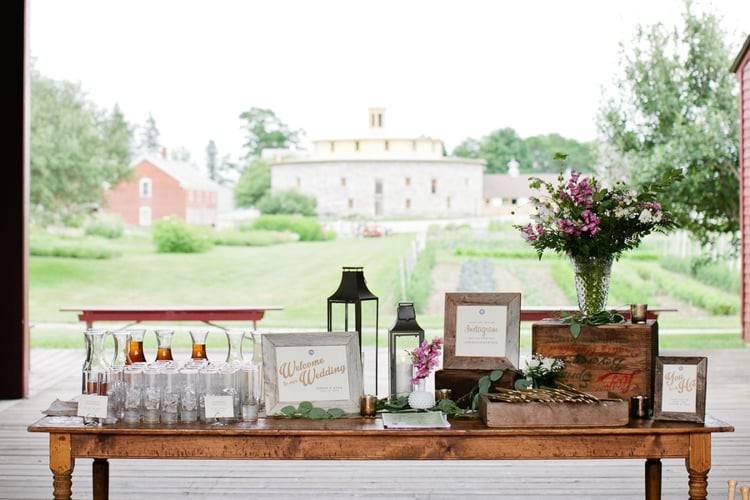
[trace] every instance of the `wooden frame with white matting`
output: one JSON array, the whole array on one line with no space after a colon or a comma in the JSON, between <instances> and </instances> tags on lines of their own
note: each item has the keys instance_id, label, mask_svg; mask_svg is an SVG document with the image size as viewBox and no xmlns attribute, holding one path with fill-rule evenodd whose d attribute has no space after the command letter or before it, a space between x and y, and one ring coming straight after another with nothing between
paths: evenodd
<instances>
[{"instance_id":1,"label":"wooden frame with white matting","mask_svg":"<svg viewBox=\"0 0 750 500\"><path fill-rule=\"evenodd\" d=\"M654 404L653 408L655 420L667 420L703 423L705 419L706 401L707 357L669 357L657 356L655 364ZM663 383L664 365L697 365L696 406L696 412L668 412L662 411L663 393Z\"/></svg>"},{"instance_id":2,"label":"wooden frame with white matting","mask_svg":"<svg viewBox=\"0 0 750 500\"><path fill-rule=\"evenodd\" d=\"M303 400L295 401L279 401L277 361L276 351L277 347L334 346L345 346L346 352L347 373L349 386L349 400L322 400L306 399L316 406L326 409L339 408L348 413L359 413L360 399L363 393L363 380L361 356L357 332L321 332L319 333L299 333L267 334L262 336L263 374L265 385L264 391L266 410L268 415L278 414L283 407L290 405L296 406Z\"/></svg>"},{"instance_id":3,"label":"wooden frame with white matting","mask_svg":"<svg viewBox=\"0 0 750 500\"><path fill-rule=\"evenodd\" d=\"M520 321L521 293L501 292L503 293L445 293L444 329L444 353L443 368L450 369L480 369L513 368L518 366L519 360ZM507 306L505 333L505 356L456 356L457 318L458 306L481 306L483 305L492 306Z\"/></svg>"}]
</instances>

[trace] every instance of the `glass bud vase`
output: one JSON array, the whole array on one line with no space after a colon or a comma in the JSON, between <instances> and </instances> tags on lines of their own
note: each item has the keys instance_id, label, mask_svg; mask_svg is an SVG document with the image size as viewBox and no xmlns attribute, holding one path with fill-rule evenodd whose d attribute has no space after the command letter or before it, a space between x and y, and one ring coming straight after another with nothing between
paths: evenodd
<instances>
[{"instance_id":1,"label":"glass bud vase","mask_svg":"<svg viewBox=\"0 0 750 500\"><path fill-rule=\"evenodd\" d=\"M432 408L435 404L435 397L434 393L426 390L426 378L421 378L413 385L413 389L408 398L409 406L414 409L427 409Z\"/></svg>"},{"instance_id":2,"label":"glass bud vase","mask_svg":"<svg viewBox=\"0 0 750 500\"><path fill-rule=\"evenodd\" d=\"M258 412L265 412L264 391L263 361L262 350L262 338L260 332L254 331L251 335L253 342L253 348L252 363L256 371L256 375L254 378L254 391L258 404Z\"/></svg>"},{"instance_id":3,"label":"glass bud vase","mask_svg":"<svg viewBox=\"0 0 750 500\"><path fill-rule=\"evenodd\" d=\"M579 308L582 313L588 316L598 313L606 308L607 302L611 270L613 260L612 256L604 257L591 257L571 256L575 274L575 283Z\"/></svg>"},{"instance_id":4,"label":"glass bud vase","mask_svg":"<svg viewBox=\"0 0 750 500\"><path fill-rule=\"evenodd\" d=\"M173 361L172 351L171 348L172 338L174 334L174 330L155 330L158 345L157 352L156 361Z\"/></svg>"}]
</instances>

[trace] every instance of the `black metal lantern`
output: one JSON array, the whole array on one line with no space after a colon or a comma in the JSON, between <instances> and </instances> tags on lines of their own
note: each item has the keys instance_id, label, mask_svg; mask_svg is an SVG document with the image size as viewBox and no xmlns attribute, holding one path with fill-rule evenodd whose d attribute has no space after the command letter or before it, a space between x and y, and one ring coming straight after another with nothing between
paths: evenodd
<instances>
[{"instance_id":1,"label":"black metal lantern","mask_svg":"<svg viewBox=\"0 0 750 500\"><path fill-rule=\"evenodd\" d=\"M332 314L333 304L344 304L344 330L349 331L349 304L354 304L354 327L358 334L362 361L364 366L364 360L362 344L362 302L375 300L375 392L377 396L378 386L378 327L379 315L378 298L368 289L362 267L343 267L341 281L338 288L327 300L327 325L328 331L333 331L333 318Z\"/></svg>"},{"instance_id":2,"label":"black metal lantern","mask_svg":"<svg viewBox=\"0 0 750 500\"><path fill-rule=\"evenodd\" d=\"M406 376L410 381L412 377L411 370L412 365L410 359L408 362L408 368L398 361L397 356L397 352L404 351L399 345L401 339L405 338L416 337L419 346L424 341L425 333L416 320L416 314L413 302L399 302L397 312L397 318L393 326L389 331L388 343L389 349L389 390L390 398L393 399L402 393L407 391L401 390L399 382ZM404 373L400 372L406 370Z\"/></svg>"}]
</instances>

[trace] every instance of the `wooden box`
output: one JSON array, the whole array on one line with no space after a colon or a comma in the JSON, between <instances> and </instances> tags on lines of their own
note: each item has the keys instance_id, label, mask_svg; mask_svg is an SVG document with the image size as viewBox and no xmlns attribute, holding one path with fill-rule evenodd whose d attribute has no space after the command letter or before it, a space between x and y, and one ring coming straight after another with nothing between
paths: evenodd
<instances>
[{"instance_id":1,"label":"wooden box","mask_svg":"<svg viewBox=\"0 0 750 500\"><path fill-rule=\"evenodd\" d=\"M649 396L649 407L653 405L655 359L658 354L658 323L653 320L638 324L625 323L596 326L584 326L578 338L572 338L570 327L556 320L548 320L532 324L532 353L563 359L565 363L565 370L560 381L584 392L588 392L598 396L610 393L627 401L634 395Z\"/></svg>"},{"instance_id":2,"label":"wooden box","mask_svg":"<svg viewBox=\"0 0 750 500\"><path fill-rule=\"evenodd\" d=\"M480 415L484 423L489 427L524 428L553 427L596 427L623 426L629 423L629 401L604 399L599 404L573 403L515 403L493 402L488 399L487 395L480 396L479 409Z\"/></svg>"},{"instance_id":3,"label":"wooden box","mask_svg":"<svg viewBox=\"0 0 750 500\"><path fill-rule=\"evenodd\" d=\"M456 402L476 387L478 381L481 377L489 374L493 370L453 369L442 369L435 372L435 389L450 389L452 392L451 399ZM509 369L504 371L503 375L500 380L493 383L493 386L497 386L512 389L515 381L519 376L515 370ZM458 404L465 409L471 402L467 399L462 401Z\"/></svg>"}]
</instances>

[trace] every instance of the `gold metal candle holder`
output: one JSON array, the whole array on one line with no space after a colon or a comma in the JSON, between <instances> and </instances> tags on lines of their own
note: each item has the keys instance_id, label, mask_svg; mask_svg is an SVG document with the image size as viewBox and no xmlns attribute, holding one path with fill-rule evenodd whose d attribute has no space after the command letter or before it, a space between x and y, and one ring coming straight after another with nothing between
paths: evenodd
<instances>
[{"instance_id":1,"label":"gold metal candle holder","mask_svg":"<svg viewBox=\"0 0 750 500\"><path fill-rule=\"evenodd\" d=\"M648 308L647 304L631 304L630 307L631 323L645 323L647 319L647 314Z\"/></svg>"},{"instance_id":2,"label":"gold metal candle holder","mask_svg":"<svg viewBox=\"0 0 750 500\"><path fill-rule=\"evenodd\" d=\"M360 416L365 417L372 418L376 416L377 406L377 397L373 395L365 395L360 398Z\"/></svg>"},{"instance_id":3,"label":"gold metal candle holder","mask_svg":"<svg viewBox=\"0 0 750 500\"><path fill-rule=\"evenodd\" d=\"M435 397L436 401L439 401L445 399L450 399L452 395L452 390L450 389L440 389L435 391Z\"/></svg>"}]
</instances>

